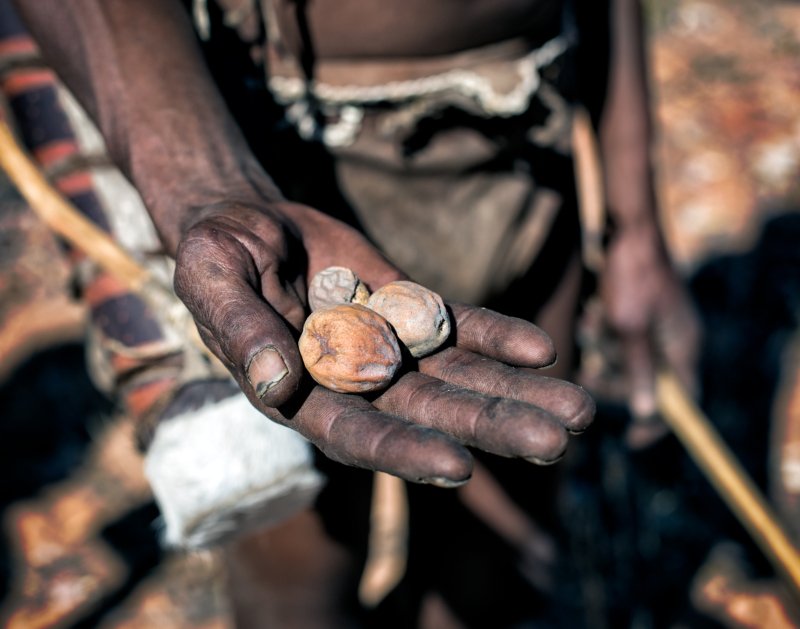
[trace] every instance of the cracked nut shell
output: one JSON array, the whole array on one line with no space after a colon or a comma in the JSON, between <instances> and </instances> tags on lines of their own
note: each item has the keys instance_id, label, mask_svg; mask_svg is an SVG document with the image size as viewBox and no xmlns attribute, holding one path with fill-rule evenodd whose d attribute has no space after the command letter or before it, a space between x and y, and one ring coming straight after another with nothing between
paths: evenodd
<instances>
[{"instance_id":1,"label":"cracked nut shell","mask_svg":"<svg viewBox=\"0 0 800 629\"><path fill-rule=\"evenodd\" d=\"M431 353L445 342L450 333L450 319L442 299L438 294L416 283L408 281L396 281L385 285L374 293L366 305L389 321L401 342L407 347L412 356L421 357Z\"/></svg>"},{"instance_id":2,"label":"cracked nut shell","mask_svg":"<svg viewBox=\"0 0 800 629\"><path fill-rule=\"evenodd\" d=\"M339 266L333 266L322 270L312 278L308 291L309 306L312 312L341 304L355 303L365 305L370 295L369 291L365 285L351 269Z\"/></svg>"},{"instance_id":3,"label":"cracked nut shell","mask_svg":"<svg viewBox=\"0 0 800 629\"><path fill-rule=\"evenodd\" d=\"M315 381L333 391L345 393L360 393L378 390L389 385L402 361L401 353L397 339L388 322L378 314L363 306L356 304L347 304L316 311L307 318L298 344L305 366Z\"/></svg>"}]
</instances>

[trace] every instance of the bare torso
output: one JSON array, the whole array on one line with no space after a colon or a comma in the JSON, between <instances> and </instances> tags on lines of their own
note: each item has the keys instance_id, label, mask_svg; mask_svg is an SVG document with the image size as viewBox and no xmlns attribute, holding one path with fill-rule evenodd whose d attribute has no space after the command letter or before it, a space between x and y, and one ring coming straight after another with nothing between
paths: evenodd
<instances>
[{"instance_id":1,"label":"bare torso","mask_svg":"<svg viewBox=\"0 0 800 629\"><path fill-rule=\"evenodd\" d=\"M274 3L279 25L287 44L298 52L302 46L302 31L306 30L315 58L416 57L452 53L517 37L528 37L535 42L543 42L559 33L562 1L556 0L263 0Z\"/></svg>"}]
</instances>

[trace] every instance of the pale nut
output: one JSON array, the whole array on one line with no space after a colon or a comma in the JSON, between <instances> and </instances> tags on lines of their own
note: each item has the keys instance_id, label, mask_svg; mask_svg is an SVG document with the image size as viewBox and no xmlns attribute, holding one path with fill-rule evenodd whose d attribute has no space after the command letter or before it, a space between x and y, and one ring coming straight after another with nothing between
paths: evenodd
<instances>
[{"instance_id":1,"label":"pale nut","mask_svg":"<svg viewBox=\"0 0 800 629\"><path fill-rule=\"evenodd\" d=\"M390 383L402 361L399 345L392 328L383 317L362 305L347 304L316 311L307 318L298 345L306 368L316 382L334 391L344 393L362 393L382 389Z\"/></svg>"},{"instance_id":2,"label":"pale nut","mask_svg":"<svg viewBox=\"0 0 800 629\"><path fill-rule=\"evenodd\" d=\"M308 291L309 306L312 312L341 304L355 303L365 305L370 295L369 290L351 269L339 266L331 266L317 273L312 279Z\"/></svg>"},{"instance_id":3,"label":"pale nut","mask_svg":"<svg viewBox=\"0 0 800 629\"><path fill-rule=\"evenodd\" d=\"M412 356L421 357L431 353L446 341L450 333L450 319L441 297L436 293L416 283L408 281L396 281L385 285L374 293L366 305L389 321L401 342L406 346Z\"/></svg>"}]
</instances>

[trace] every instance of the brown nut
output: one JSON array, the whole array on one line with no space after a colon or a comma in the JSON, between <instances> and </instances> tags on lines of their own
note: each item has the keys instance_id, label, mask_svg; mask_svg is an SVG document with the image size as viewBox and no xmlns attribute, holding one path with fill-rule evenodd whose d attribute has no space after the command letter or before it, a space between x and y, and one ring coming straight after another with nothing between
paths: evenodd
<instances>
[{"instance_id":1,"label":"brown nut","mask_svg":"<svg viewBox=\"0 0 800 629\"><path fill-rule=\"evenodd\" d=\"M313 277L308 290L309 305L312 312L341 304L355 303L365 305L370 295L369 291L353 271L345 267L333 266L322 270Z\"/></svg>"},{"instance_id":2,"label":"brown nut","mask_svg":"<svg viewBox=\"0 0 800 629\"><path fill-rule=\"evenodd\" d=\"M359 304L347 304L316 311L307 318L298 345L306 368L316 382L334 391L345 393L360 393L381 389L390 383L402 361L399 345L389 323L378 314Z\"/></svg>"},{"instance_id":3,"label":"brown nut","mask_svg":"<svg viewBox=\"0 0 800 629\"><path fill-rule=\"evenodd\" d=\"M396 281L385 285L373 294L366 305L389 321L398 337L414 357L426 356L443 344L450 334L450 320L442 299L438 294L418 284L408 281Z\"/></svg>"}]
</instances>

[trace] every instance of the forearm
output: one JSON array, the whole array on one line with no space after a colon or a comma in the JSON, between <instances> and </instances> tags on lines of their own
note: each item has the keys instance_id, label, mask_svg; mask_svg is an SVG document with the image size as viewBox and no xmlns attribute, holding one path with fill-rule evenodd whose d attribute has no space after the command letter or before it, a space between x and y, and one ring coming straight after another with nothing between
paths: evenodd
<instances>
[{"instance_id":1,"label":"forearm","mask_svg":"<svg viewBox=\"0 0 800 629\"><path fill-rule=\"evenodd\" d=\"M600 118L600 145L604 166L608 210L613 224L619 229L633 229L651 232L657 228L656 204L651 159L652 132L641 9L639 0L611 0L611 30L609 72L606 98Z\"/></svg>"},{"instance_id":2,"label":"forearm","mask_svg":"<svg viewBox=\"0 0 800 629\"><path fill-rule=\"evenodd\" d=\"M41 47L45 57L97 123L107 143L112 158L140 191L169 252L174 253L184 228L193 222L198 209L218 201L261 201L279 198L279 193L253 156L210 78L193 35L187 15L177 0L78 0L17 0L18 8Z\"/></svg>"}]
</instances>

